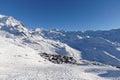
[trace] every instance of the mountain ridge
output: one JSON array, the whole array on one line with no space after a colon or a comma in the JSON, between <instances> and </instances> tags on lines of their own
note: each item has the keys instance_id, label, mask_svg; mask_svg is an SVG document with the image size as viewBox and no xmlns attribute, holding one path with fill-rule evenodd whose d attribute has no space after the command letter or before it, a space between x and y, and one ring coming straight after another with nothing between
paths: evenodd
<instances>
[{"instance_id":1,"label":"mountain ridge","mask_svg":"<svg viewBox=\"0 0 120 80\"><path fill-rule=\"evenodd\" d=\"M0 30L0 80L120 80L120 76L119 61L120 61L119 56L120 49L119 44L103 38L101 37L96 37L84 34L84 33L79 31L77 32L71 32L55 30L46 30L42 29L30 30L24 27L22 23L18 21L14 23L13 17L12 16L13 19L9 21L8 17L8 22L6 25L6 20L4 21L0 21L0 23L5 23L4 25L0 25L1 29ZM109 52L114 52L114 54L113 54Z\"/></svg>"},{"instance_id":2,"label":"mountain ridge","mask_svg":"<svg viewBox=\"0 0 120 80\"><path fill-rule=\"evenodd\" d=\"M33 34L41 35L41 33L43 37L53 40L59 41L67 44L71 47L80 51L81 51L82 58L88 60L93 61L97 61L105 64L114 65L120 65L120 64L119 60L115 59L116 58L117 58L120 59L119 53L120 53L118 49L116 49L120 47L120 45L118 41L120 40L119 36L116 35L119 35L119 29L115 29L108 31L88 31L84 32L80 31L71 31L57 30L53 29L55 30L46 30L42 29L39 31L33 31ZM105 51L106 53L107 51L110 55L106 55ZM111 55L115 57L115 58L111 57L110 54ZM114 35L109 35L109 34L113 34ZM113 61L108 61L111 60Z\"/></svg>"},{"instance_id":3,"label":"mountain ridge","mask_svg":"<svg viewBox=\"0 0 120 80\"><path fill-rule=\"evenodd\" d=\"M11 34L12 34L17 37L18 35L20 39L22 44L24 44L36 50L40 53L46 52L51 54L55 54L68 55L74 57L78 60L80 59L84 59L90 61L95 61L100 62L104 64L118 66L120 66L120 58L119 54L120 52L119 48L120 48L119 42L117 43L110 39L106 37L111 37L111 36L108 36L108 32L110 35L111 33L115 35L117 31L118 35L119 34L119 30L101 31L88 31L84 32L80 31L67 31L52 29L54 30L47 30L36 28L38 29L32 30L32 31L26 28L25 27L23 24L12 17L4 16L1 15L0 22L1 24L5 24L4 25L0 25L1 28L0 29L2 31L8 32ZM113 36L112 35L112 40L114 38L116 36ZM120 38L117 39L120 40ZM105 38L104 35L106 36ZM101 35L102 33L102 37ZM106 35L107 33L107 36ZM109 61L110 60L112 61Z\"/></svg>"}]
</instances>

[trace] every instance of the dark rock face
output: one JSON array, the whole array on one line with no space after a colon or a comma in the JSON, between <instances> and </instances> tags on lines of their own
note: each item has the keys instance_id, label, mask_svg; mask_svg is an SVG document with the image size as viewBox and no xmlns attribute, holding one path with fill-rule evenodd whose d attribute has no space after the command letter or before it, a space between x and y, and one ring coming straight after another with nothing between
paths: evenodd
<instances>
[{"instance_id":1,"label":"dark rock face","mask_svg":"<svg viewBox=\"0 0 120 80\"><path fill-rule=\"evenodd\" d=\"M120 69L120 66L117 66L115 67Z\"/></svg>"},{"instance_id":2,"label":"dark rock face","mask_svg":"<svg viewBox=\"0 0 120 80\"><path fill-rule=\"evenodd\" d=\"M62 55L56 55L44 53L42 53L39 55L53 63L60 64L65 63L72 64L76 64L77 61L72 57L70 57Z\"/></svg>"}]
</instances>

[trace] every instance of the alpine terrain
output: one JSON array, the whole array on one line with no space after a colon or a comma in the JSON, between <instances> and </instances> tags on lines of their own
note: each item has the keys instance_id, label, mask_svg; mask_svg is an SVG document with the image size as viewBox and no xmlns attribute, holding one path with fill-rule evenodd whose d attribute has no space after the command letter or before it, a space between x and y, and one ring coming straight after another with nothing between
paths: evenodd
<instances>
[{"instance_id":1,"label":"alpine terrain","mask_svg":"<svg viewBox=\"0 0 120 80\"><path fill-rule=\"evenodd\" d=\"M87 31L83 32L79 31L74 31L54 30L56 29L50 30L40 29L38 28L34 30L30 30L25 27L24 24L10 16L0 15L0 80L120 80L120 39L119 32L120 34L120 29L111 30L107 31Z\"/></svg>"}]
</instances>

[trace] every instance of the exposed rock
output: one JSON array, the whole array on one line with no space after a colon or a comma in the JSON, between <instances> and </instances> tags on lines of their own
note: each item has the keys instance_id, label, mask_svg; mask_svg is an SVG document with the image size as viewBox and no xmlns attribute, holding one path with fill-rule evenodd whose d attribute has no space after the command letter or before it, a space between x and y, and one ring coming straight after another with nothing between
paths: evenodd
<instances>
[{"instance_id":1,"label":"exposed rock","mask_svg":"<svg viewBox=\"0 0 120 80\"><path fill-rule=\"evenodd\" d=\"M62 55L56 55L44 53L42 53L39 55L46 59L52 62L53 63L59 64L66 63L72 64L76 64L76 60L72 57L70 57Z\"/></svg>"},{"instance_id":2,"label":"exposed rock","mask_svg":"<svg viewBox=\"0 0 120 80\"><path fill-rule=\"evenodd\" d=\"M120 69L120 66L117 66L115 67Z\"/></svg>"}]
</instances>

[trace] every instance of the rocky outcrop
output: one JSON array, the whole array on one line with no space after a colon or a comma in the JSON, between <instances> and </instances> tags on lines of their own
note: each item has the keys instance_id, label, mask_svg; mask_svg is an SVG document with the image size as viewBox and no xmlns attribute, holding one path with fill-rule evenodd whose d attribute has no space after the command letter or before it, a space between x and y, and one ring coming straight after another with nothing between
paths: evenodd
<instances>
[{"instance_id":1,"label":"rocky outcrop","mask_svg":"<svg viewBox=\"0 0 120 80\"><path fill-rule=\"evenodd\" d=\"M57 55L44 53L42 53L39 55L53 63L60 64L66 63L69 64L76 64L77 61L72 57L70 57L62 55Z\"/></svg>"}]
</instances>

